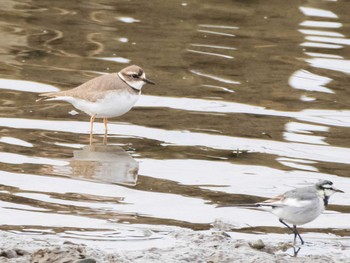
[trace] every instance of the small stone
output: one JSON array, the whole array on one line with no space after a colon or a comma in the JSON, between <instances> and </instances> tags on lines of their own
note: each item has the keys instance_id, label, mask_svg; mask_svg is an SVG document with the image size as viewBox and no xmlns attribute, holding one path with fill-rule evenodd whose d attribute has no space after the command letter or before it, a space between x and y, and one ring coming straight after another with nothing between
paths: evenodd
<instances>
[{"instance_id":1,"label":"small stone","mask_svg":"<svg viewBox=\"0 0 350 263\"><path fill-rule=\"evenodd\" d=\"M83 259L75 261L74 263L97 263L97 261L95 259L91 258L85 258L87 259Z\"/></svg>"},{"instance_id":2,"label":"small stone","mask_svg":"<svg viewBox=\"0 0 350 263\"><path fill-rule=\"evenodd\" d=\"M76 245L76 244L70 241L64 241L64 243L62 244L67 245Z\"/></svg>"},{"instance_id":3,"label":"small stone","mask_svg":"<svg viewBox=\"0 0 350 263\"><path fill-rule=\"evenodd\" d=\"M18 256L15 250L5 250L7 251L2 251L1 255L0 256L5 257L11 259L9 258L14 258L18 257Z\"/></svg>"},{"instance_id":4,"label":"small stone","mask_svg":"<svg viewBox=\"0 0 350 263\"><path fill-rule=\"evenodd\" d=\"M282 243L279 245L279 249L283 251L287 251L289 248L294 247L290 244L286 243Z\"/></svg>"},{"instance_id":5,"label":"small stone","mask_svg":"<svg viewBox=\"0 0 350 263\"><path fill-rule=\"evenodd\" d=\"M22 256L27 255L30 253L26 251L21 249L17 249L15 250L18 256Z\"/></svg>"},{"instance_id":6,"label":"small stone","mask_svg":"<svg viewBox=\"0 0 350 263\"><path fill-rule=\"evenodd\" d=\"M264 242L260 239L259 240L253 241L248 243L250 247L254 248L255 249L260 250L264 248L265 246Z\"/></svg>"},{"instance_id":7,"label":"small stone","mask_svg":"<svg viewBox=\"0 0 350 263\"><path fill-rule=\"evenodd\" d=\"M223 231L219 232L216 234L222 236L220 237L231 238L231 236L227 233Z\"/></svg>"}]
</instances>

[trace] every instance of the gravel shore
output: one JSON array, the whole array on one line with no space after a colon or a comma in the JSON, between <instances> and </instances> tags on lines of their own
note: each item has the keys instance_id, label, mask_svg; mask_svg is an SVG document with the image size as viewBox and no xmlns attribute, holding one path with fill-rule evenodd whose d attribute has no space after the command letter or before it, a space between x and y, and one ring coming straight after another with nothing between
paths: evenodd
<instances>
[{"instance_id":1,"label":"gravel shore","mask_svg":"<svg viewBox=\"0 0 350 263\"><path fill-rule=\"evenodd\" d=\"M171 246L164 248L154 247L146 249L136 250L124 250L108 251L87 245L74 243L60 239L50 239L39 238L0 231L0 262L23 263L31 262L44 263L58 262L73 263L92 263L97 262L126 263L133 262L137 263L160 262L164 263L169 262L201 262L209 263L242 262L256 262L263 263L277 262L281 263L286 262L308 262L313 263L346 262L350 262L350 258L340 253L336 253L332 255L310 255L293 257L290 253L291 245L283 243L270 244L258 239L252 241L236 240L228 235L224 232L202 232L187 230L179 230L169 233L174 242Z\"/></svg>"}]
</instances>

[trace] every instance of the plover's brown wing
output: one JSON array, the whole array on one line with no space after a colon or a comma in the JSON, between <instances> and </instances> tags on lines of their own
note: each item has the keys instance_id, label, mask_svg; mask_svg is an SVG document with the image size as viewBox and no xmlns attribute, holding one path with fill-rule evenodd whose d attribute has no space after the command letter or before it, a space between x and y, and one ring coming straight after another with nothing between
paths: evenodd
<instances>
[{"instance_id":1,"label":"plover's brown wing","mask_svg":"<svg viewBox=\"0 0 350 263\"><path fill-rule=\"evenodd\" d=\"M117 73L111 73L113 74L108 74L97 77L86 82L75 88L69 90L57 92L43 93L38 95L41 97L44 97L37 100L53 99L61 97L70 97L77 98L94 102L104 97L108 92L126 90L130 92L134 92L125 82L121 80Z\"/></svg>"}]
</instances>

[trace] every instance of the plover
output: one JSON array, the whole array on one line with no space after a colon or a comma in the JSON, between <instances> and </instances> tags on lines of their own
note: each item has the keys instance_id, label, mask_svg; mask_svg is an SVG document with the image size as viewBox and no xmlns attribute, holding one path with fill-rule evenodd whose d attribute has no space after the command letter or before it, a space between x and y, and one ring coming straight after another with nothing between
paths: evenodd
<instances>
[{"instance_id":1,"label":"plover","mask_svg":"<svg viewBox=\"0 0 350 263\"><path fill-rule=\"evenodd\" d=\"M128 112L134 105L140 96L142 87L146 83L154 85L154 82L146 78L146 74L141 67L134 65L124 68L119 72L100 76L92 79L75 88L64 91L40 94L39 96L44 97L38 100L57 100L69 102L76 108L91 116L90 121L90 146L92 143L93 135L93 125L95 118L103 118L105 130L103 142L105 145L107 142L107 119L120 116Z\"/></svg>"}]
</instances>

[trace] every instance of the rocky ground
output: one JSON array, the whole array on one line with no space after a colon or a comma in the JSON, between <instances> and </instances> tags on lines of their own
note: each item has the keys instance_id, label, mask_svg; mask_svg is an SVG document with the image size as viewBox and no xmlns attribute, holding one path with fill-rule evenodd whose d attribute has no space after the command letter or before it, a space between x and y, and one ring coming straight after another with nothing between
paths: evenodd
<instances>
[{"instance_id":1,"label":"rocky ground","mask_svg":"<svg viewBox=\"0 0 350 263\"><path fill-rule=\"evenodd\" d=\"M292 245L283 243L272 244L266 243L259 239L252 241L236 240L230 237L224 232L216 232L206 233L187 230L178 230L169 234L175 241L172 246L165 248L158 248L156 247L142 250L126 251L121 250L115 251L105 251L93 247L60 240L37 240L36 238L0 231L0 262L23 263L27 262L48 263L80 263L109 262L127 263L131 262L139 263L196 262L211 263L242 262L246 263L253 262L265 263L277 262L281 263L286 262L310 262L314 263L345 262L350 262L350 258L340 253L332 255L322 256L311 255L294 257L285 251L290 251Z\"/></svg>"}]
</instances>

